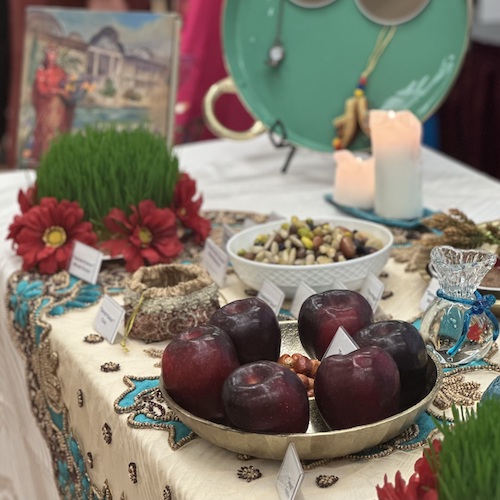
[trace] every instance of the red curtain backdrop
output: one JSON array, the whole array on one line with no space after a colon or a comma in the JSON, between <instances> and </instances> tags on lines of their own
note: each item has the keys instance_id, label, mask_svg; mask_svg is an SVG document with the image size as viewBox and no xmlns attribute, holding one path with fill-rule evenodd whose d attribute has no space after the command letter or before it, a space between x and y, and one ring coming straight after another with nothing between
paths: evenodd
<instances>
[{"instance_id":1,"label":"red curtain backdrop","mask_svg":"<svg viewBox=\"0 0 500 500\"><path fill-rule=\"evenodd\" d=\"M447 99L439 111L440 147L443 152L461 161L500 179L500 47L476 42L472 42L460 74Z\"/></svg>"},{"instance_id":2,"label":"red curtain backdrop","mask_svg":"<svg viewBox=\"0 0 500 500\"><path fill-rule=\"evenodd\" d=\"M183 19L183 26L181 35L179 85L178 89L175 142L189 142L214 137L203 123L201 107L204 95L211 85L225 77L227 73L224 62L221 32L223 0L181 0L178 7ZM237 97L233 95L222 96L215 108L217 116L223 124L232 129L240 131L249 128L254 121L244 109Z\"/></svg>"}]
</instances>

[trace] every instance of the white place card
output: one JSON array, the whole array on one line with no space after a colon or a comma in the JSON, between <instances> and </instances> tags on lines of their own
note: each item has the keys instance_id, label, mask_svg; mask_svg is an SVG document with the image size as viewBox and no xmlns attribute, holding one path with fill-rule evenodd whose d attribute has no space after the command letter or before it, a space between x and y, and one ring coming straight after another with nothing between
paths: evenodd
<instances>
[{"instance_id":1,"label":"white place card","mask_svg":"<svg viewBox=\"0 0 500 500\"><path fill-rule=\"evenodd\" d=\"M279 220L284 220L282 221L286 222L286 217L274 211L272 211L269 215L267 221L268 219L268 222Z\"/></svg>"},{"instance_id":2,"label":"white place card","mask_svg":"<svg viewBox=\"0 0 500 500\"><path fill-rule=\"evenodd\" d=\"M371 306L373 311L375 311L382 297L385 287L384 283L381 282L373 273L369 273L366 277L361 288L360 292L365 298Z\"/></svg>"},{"instance_id":3,"label":"white place card","mask_svg":"<svg viewBox=\"0 0 500 500\"><path fill-rule=\"evenodd\" d=\"M111 344L113 344L120 329L123 325L123 320L125 313L124 308L108 295L104 295L99 309L93 324L94 329L101 335Z\"/></svg>"},{"instance_id":4,"label":"white place card","mask_svg":"<svg viewBox=\"0 0 500 500\"><path fill-rule=\"evenodd\" d=\"M296 496L302 483L304 475L304 471L301 463L293 443L290 443L288 447L277 477L276 486L280 500L293 500Z\"/></svg>"},{"instance_id":5,"label":"white place card","mask_svg":"<svg viewBox=\"0 0 500 500\"><path fill-rule=\"evenodd\" d=\"M223 231L221 247L225 252L226 250L227 244L230 238L236 234L236 232L229 224L225 223L222 226Z\"/></svg>"},{"instance_id":6,"label":"white place card","mask_svg":"<svg viewBox=\"0 0 500 500\"><path fill-rule=\"evenodd\" d=\"M68 272L72 275L91 284L96 284L101 267L103 256L102 252L78 241L75 241L68 267Z\"/></svg>"},{"instance_id":7,"label":"white place card","mask_svg":"<svg viewBox=\"0 0 500 500\"><path fill-rule=\"evenodd\" d=\"M224 287L229 262L229 258L226 252L222 249L209 237L205 242L205 244L202 253L202 264L212 279L220 288Z\"/></svg>"},{"instance_id":8,"label":"white place card","mask_svg":"<svg viewBox=\"0 0 500 500\"><path fill-rule=\"evenodd\" d=\"M420 308L422 311L426 311L432 301L436 298L436 294L440 286L438 279L435 277L433 277L430 282L423 295L420 301Z\"/></svg>"},{"instance_id":9,"label":"white place card","mask_svg":"<svg viewBox=\"0 0 500 500\"><path fill-rule=\"evenodd\" d=\"M266 278L263 283L258 293L257 297L270 305L276 315L278 315L285 299L285 295L283 291L268 278Z\"/></svg>"},{"instance_id":10,"label":"white place card","mask_svg":"<svg viewBox=\"0 0 500 500\"><path fill-rule=\"evenodd\" d=\"M245 229L253 226L257 224L251 219L247 218L245 218L242 225L242 229Z\"/></svg>"},{"instance_id":11,"label":"white place card","mask_svg":"<svg viewBox=\"0 0 500 500\"><path fill-rule=\"evenodd\" d=\"M290 309L290 311L293 317L298 318L302 304L304 303L306 299L315 294L317 292L304 282L302 280L298 286L293 299Z\"/></svg>"},{"instance_id":12,"label":"white place card","mask_svg":"<svg viewBox=\"0 0 500 500\"><path fill-rule=\"evenodd\" d=\"M324 359L332 355L345 355L359 349L359 347L353 339L346 331L343 327L339 327L324 355L322 359Z\"/></svg>"},{"instance_id":13,"label":"white place card","mask_svg":"<svg viewBox=\"0 0 500 500\"><path fill-rule=\"evenodd\" d=\"M331 289L336 290L347 290L348 288L340 279L334 276L332 279L332 282Z\"/></svg>"}]
</instances>

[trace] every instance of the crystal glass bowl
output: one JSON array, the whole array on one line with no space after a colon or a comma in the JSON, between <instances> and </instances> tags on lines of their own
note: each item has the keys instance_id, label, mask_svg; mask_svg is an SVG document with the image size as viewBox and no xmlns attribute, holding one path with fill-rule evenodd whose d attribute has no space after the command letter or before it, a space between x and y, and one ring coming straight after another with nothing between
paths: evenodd
<instances>
[{"instance_id":1,"label":"crystal glass bowl","mask_svg":"<svg viewBox=\"0 0 500 500\"><path fill-rule=\"evenodd\" d=\"M227 250L234 270L243 283L258 291L267 277L284 292L287 298L292 298L301 281L305 282L317 292L321 292L332 288L334 278L338 279L348 288L354 290L360 289L366 276L371 273L377 276L383 269L389 258L393 241L392 233L382 225L352 218L313 217L314 223L327 222L335 226L343 226L352 231L357 230L378 238L382 243L382 248L370 254L344 261L327 264L299 265L287 265L263 263L247 259L238 255L239 250L251 248L256 237L263 234L269 234L280 228L284 220L275 221L250 227L231 237L227 244Z\"/></svg>"}]
</instances>

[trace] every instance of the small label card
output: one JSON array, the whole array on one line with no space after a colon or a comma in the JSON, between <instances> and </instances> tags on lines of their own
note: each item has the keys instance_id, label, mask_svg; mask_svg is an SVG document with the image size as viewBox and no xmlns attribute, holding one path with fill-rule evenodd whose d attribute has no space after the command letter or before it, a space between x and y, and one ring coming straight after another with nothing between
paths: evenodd
<instances>
[{"instance_id":1,"label":"small label card","mask_svg":"<svg viewBox=\"0 0 500 500\"><path fill-rule=\"evenodd\" d=\"M78 241L75 241L72 252L71 258L68 267L68 271L70 274L91 284L96 284L102 263L103 253L96 249Z\"/></svg>"},{"instance_id":2,"label":"small label card","mask_svg":"<svg viewBox=\"0 0 500 500\"><path fill-rule=\"evenodd\" d=\"M293 500L296 496L302 483L304 475L304 471L301 463L296 451L294 443L290 443L288 447L277 477L276 486L280 500Z\"/></svg>"},{"instance_id":3,"label":"small label card","mask_svg":"<svg viewBox=\"0 0 500 500\"><path fill-rule=\"evenodd\" d=\"M277 220L282 220L286 221L286 217L274 211L272 211L269 215L267 220L269 222Z\"/></svg>"},{"instance_id":4,"label":"small label card","mask_svg":"<svg viewBox=\"0 0 500 500\"><path fill-rule=\"evenodd\" d=\"M291 314L296 318L298 318L301 307L305 300L317 292L304 282L301 281L298 286L291 305L290 310Z\"/></svg>"},{"instance_id":5,"label":"small label card","mask_svg":"<svg viewBox=\"0 0 500 500\"><path fill-rule=\"evenodd\" d=\"M262 300L269 304L277 316L279 313L285 298L284 292L268 278L266 278L263 283L258 293L257 297Z\"/></svg>"},{"instance_id":6,"label":"small label card","mask_svg":"<svg viewBox=\"0 0 500 500\"><path fill-rule=\"evenodd\" d=\"M360 293L364 296L371 306L373 311L375 311L380 300L381 300L385 286L373 273L369 273L366 277L361 288Z\"/></svg>"},{"instance_id":7,"label":"small label card","mask_svg":"<svg viewBox=\"0 0 500 500\"><path fill-rule=\"evenodd\" d=\"M437 290L441 287L437 278L433 277L430 282L421 299L420 304L420 308L423 312L428 308L431 303L436 297Z\"/></svg>"},{"instance_id":8,"label":"small label card","mask_svg":"<svg viewBox=\"0 0 500 500\"><path fill-rule=\"evenodd\" d=\"M339 327L331 342L324 355L322 359L324 359L332 355L345 355L359 349L359 347L350 335L347 333L343 327Z\"/></svg>"},{"instance_id":9,"label":"small label card","mask_svg":"<svg viewBox=\"0 0 500 500\"><path fill-rule=\"evenodd\" d=\"M108 295L104 295L99 309L93 324L94 329L101 335L111 344L113 344L120 329L123 324L123 320L125 313L124 308Z\"/></svg>"},{"instance_id":10,"label":"small label card","mask_svg":"<svg viewBox=\"0 0 500 500\"><path fill-rule=\"evenodd\" d=\"M236 234L236 231L230 226L226 223L225 222L222 226L223 231L222 240L221 246L224 251L226 251L227 244L230 238Z\"/></svg>"},{"instance_id":11,"label":"small label card","mask_svg":"<svg viewBox=\"0 0 500 500\"><path fill-rule=\"evenodd\" d=\"M226 275L229 262L229 258L226 252L218 246L215 243L211 238L208 238L205 243L202 255L202 264L216 284L221 288L223 288L225 284Z\"/></svg>"},{"instance_id":12,"label":"small label card","mask_svg":"<svg viewBox=\"0 0 500 500\"><path fill-rule=\"evenodd\" d=\"M347 286L338 278L333 276L332 281L331 289L338 290L346 290L347 288Z\"/></svg>"},{"instance_id":13,"label":"small label card","mask_svg":"<svg viewBox=\"0 0 500 500\"><path fill-rule=\"evenodd\" d=\"M242 224L242 229L245 229L253 226L257 224L251 219L247 218L245 218Z\"/></svg>"}]
</instances>

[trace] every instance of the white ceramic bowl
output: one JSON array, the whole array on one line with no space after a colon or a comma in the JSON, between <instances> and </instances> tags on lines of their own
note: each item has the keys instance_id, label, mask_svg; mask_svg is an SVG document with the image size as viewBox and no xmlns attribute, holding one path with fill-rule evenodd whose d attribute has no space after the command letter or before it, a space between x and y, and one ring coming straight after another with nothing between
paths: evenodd
<instances>
[{"instance_id":1,"label":"white ceramic bowl","mask_svg":"<svg viewBox=\"0 0 500 500\"><path fill-rule=\"evenodd\" d=\"M358 219L337 217L333 218L323 217L312 218L315 223L326 222L353 230L357 230L368 233L382 241L383 247L374 253L341 262L326 264L304 265L300 266L263 263L254 261L238 256L238 252L242 249L248 249L252 247L256 237L261 234L269 234L280 227L285 220L280 220L253 226L242 231L231 237L227 244L227 250L234 270L243 283L254 289L259 290L267 277L284 292L287 298L293 298L296 290L302 280L317 292L321 292L332 288L333 278L340 280L348 288L352 290L360 289L366 276L371 273L377 276L383 269L389 258L393 241L392 233L382 225Z\"/></svg>"}]
</instances>

